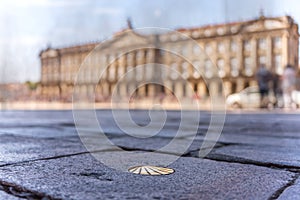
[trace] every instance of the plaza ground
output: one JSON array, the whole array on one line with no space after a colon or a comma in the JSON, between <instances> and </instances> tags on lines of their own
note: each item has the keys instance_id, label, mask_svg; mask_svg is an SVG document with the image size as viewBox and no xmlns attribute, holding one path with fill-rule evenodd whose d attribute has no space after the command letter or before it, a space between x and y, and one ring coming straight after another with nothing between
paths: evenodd
<instances>
[{"instance_id":1,"label":"plaza ground","mask_svg":"<svg viewBox=\"0 0 300 200\"><path fill-rule=\"evenodd\" d=\"M66 110L44 111L12 111L6 110L0 112L0 199L149 199L277 199L297 199L300 195L300 122L300 112L295 112L278 110L270 111L230 111L226 113L224 126L216 144L210 141L206 144L205 148L214 147L205 158L199 158L199 151L204 139L212 117L211 113L207 111L197 111L201 119L194 118L196 112L186 111L184 115L179 111L168 111L161 113L157 110L152 113L142 110L130 110L133 121L140 126L127 126L127 130L134 132L135 136L126 134L123 129L119 128L114 120L112 110L97 110L96 114L105 135L112 144L116 145L121 149L117 150L112 145L104 144L94 139L102 132L86 125L81 131L81 139L77 134L72 111ZM155 158L149 158L149 165L153 159L176 160L167 166L175 170L175 173L164 176L146 176L134 174L108 167L105 163L101 163L97 157L112 157L117 155L122 162L128 153L136 155L150 151ZM191 143L181 157L180 147L166 150L162 149L175 138L179 145ZM152 137L144 138L155 128L159 127L161 114L166 116L166 121L162 130ZM139 132L140 127L147 127L154 115L153 126L146 128L144 132ZM115 109L115 114L121 118L125 111ZM180 125L184 131L180 137L175 136ZM87 150L82 142L87 146L93 146L93 155ZM222 125L221 119L214 125L212 130L218 130L216 126ZM183 120L180 116L186 116L187 122L180 124Z\"/></svg>"}]
</instances>

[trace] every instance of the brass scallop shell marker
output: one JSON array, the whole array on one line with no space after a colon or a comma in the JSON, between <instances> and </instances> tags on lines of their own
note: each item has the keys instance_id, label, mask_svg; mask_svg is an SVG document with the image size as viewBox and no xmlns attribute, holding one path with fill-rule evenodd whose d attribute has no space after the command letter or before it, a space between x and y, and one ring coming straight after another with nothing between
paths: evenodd
<instances>
[{"instance_id":1,"label":"brass scallop shell marker","mask_svg":"<svg viewBox=\"0 0 300 200\"><path fill-rule=\"evenodd\" d=\"M144 166L138 166L129 168L128 171L135 174L148 175L152 175L152 176L156 175L157 176L162 175L166 175L171 174L175 172L176 171L170 168L159 167L146 165Z\"/></svg>"}]
</instances>

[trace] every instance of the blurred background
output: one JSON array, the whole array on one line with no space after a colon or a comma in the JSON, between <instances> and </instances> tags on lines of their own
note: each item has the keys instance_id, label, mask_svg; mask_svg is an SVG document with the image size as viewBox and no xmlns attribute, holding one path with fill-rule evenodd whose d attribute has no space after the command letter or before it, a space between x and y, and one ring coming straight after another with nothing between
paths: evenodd
<instances>
[{"instance_id":1,"label":"blurred background","mask_svg":"<svg viewBox=\"0 0 300 200\"><path fill-rule=\"evenodd\" d=\"M184 1L174 0L156 0L152 1L132 0L103 0L99 1L93 0L1 0L0 7L0 64L1 102L20 101L18 102L35 101L47 102L52 101L61 102L61 98L40 98L42 92L42 61L40 56L43 51L51 49L57 49L88 44L95 44L111 37L116 33L129 27L127 19L130 19L130 24L133 28L154 27L159 27L179 30L190 29L218 24L229 24L257 19L261 17L272 18L290 16L295 24L300 21L300 2L296 0L254 0L250 1L228 0L215 0L211 1L201 0L188 0ZM253 84L244 84L241 88L232 90L225 95L240 91ZM297 61L293 60L293 64L298 63L298 42L297 44ZM214 64L222 65L222 61ZM299 66L294 66L297 71ZM282 65L287 64L280 61Z\"/></svg>"}]
</instances>

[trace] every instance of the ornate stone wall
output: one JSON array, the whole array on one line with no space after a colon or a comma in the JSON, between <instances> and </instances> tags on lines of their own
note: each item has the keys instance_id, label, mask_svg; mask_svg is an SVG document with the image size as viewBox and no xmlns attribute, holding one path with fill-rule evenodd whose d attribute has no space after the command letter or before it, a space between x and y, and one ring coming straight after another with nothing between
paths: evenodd
<instances>
[{"instance_id":1,"label":"ornate stone wall","mask_svg":"<svg viewBox=\"0 0 300 200\"><path fill-rule=\"evenodd\" d=\"M145 80L151 75L158 74L168 89L151 84L147 84L140 87L134 93L134 98L156 98L162 96L167 99L172 99L172 90L177 97L191 99L196 95L206 99L210 93L221 94L222 85L215 81L216 77L222 78L225 95L237 92L249 86L256 85L255 74L259 65L264 64L274 73L281 75L286 64L290 63L298 68L298 26L291 17L287 16L276 18L261 17L250 21L186 29L180 29L176 31L193 39L195 44L186 41L185 37L177 37L181 34L167 33L156 35L143 35L130 31L115 35L108 41L58 49L49 48L42 51L40 55L42 68L41 94L44 99L49 100L71 101L75 78L81 65L85 67L84 73L77 77L77 84L83 94L91 94L95 92L95 101L108 101L114 89L121 98L129 95L131 88L135 88L138 82ZM153 71L153 67L146 67L150 63L160 63L170 68L170 71L164 72ZM142 65L133 75L122 82L116 87L117 82L124 73ZM181 54L177 55L171 51L157 50L157 45L163 49L174 49ZM107 67L99 82L100 70ZM94 56L85 57L93 50ZM180 71L181 78L172 69ZM214 70L213 64L217 66L219 70ZM145 44L148 48L139 48ZM181 79L188 79L188 84ZM185 56L192 58L186 61Z\"/></svg>"}]
</instances>

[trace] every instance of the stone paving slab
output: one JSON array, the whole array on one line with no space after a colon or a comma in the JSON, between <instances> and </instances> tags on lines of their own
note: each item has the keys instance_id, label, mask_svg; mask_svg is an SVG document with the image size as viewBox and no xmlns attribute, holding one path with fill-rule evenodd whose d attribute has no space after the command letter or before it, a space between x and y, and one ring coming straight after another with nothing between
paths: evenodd
<instances>
[{"instance_id":1,"label":"stone paving slab","mask_svg":"<svg viewBox=\"0 0 300 200\"><path fill-rule=\"evenodd\" d=\"M169 166L175 169L176 173L165 176L144 176L132 174L115 170L107 167L97 161L89 154L75 156L48 160L39 161L0 168L0 180L6 181L17 185L21 185L31 191L38 191L55 198L70 199L174 199L252 199L267 199L292 179L295 174L290 172L251 165L247 165L232 163L219 162L194 158L181 158Z\"/></svg>"},{"instance_id":2,"label":"stone paving slab","mask_svg":"<svg viewBox=\"0 0 300 200\"><path fill-rule=\"evenodd\" d=\"M28 127L43 126L56 125L60 124L65 125L74 124L73 115L72 116L72 111L4 111L0 112L0 126L1 128L10 127Z\"/></svg>"},{"instance_id":3,"label":"stone paving slab","mask_svg":"<svg viewBox=\"0 0 300 200\"><path fill-rule=\"evenodd\" d=\"M285 189L283 193L280 195L278 199L281 200L295 200L300 198L300 179L298 178L294 184L294 185L291 186Z\"/></svg>"},{"instance_id":4,"label":"stone paving slab","mask_svg":"<svg viewBox=\"0 0 300 200\"><path fill-rule=\"evenodd\" d=\"M12 195L10 195L6 193L5 192L0 190L0 199L3 200L21 200L21 198L16 197Z\"/></svg>"},{"instance_id":5,"label":"stone paving slab","mask_svg":"<svg viewBox=\"0 0 300 200\"><path fill-rule=\"evenodd\" d=\"M299 176L300 158L299 148L300 144L300 131L299 115L270 112L237 113L229 112L226 117L225 125L218 144L212 153L207 157L212 160L199 159L195 156L202 142L210 120L210 113L201 111L200 122L191 117L188 123L184 125L185 137L179 139L178 148L186 145L190 135L196 134L192 130L199 125L196 138L193 142L186 155L171 165L176 170L175 174L162 177L147 177L126 173L108 168L94 159L83 146L75 130L72 111L6 111L0 113L0 177L0 199L15 198L10 194L5 194L1 188L2 181L24 187L29 194L44 193L56 198L71 199L127 199L235 199L267 199L273 196L283 199L297 199L299 192L299 180L294 183L295 177ZM105 133L112 142L123 147L127 152L119 152L110 145L106 145L98 136L99 130L88 126L83 129L84 134L83 138L93 150L103 151L99 155L106 157L107 161L111 160L111 149L117 157L117 164L125 162L128 166L136 161L134 156L128 160L124 154L139 156L146 151L153 151L166 145L174 138L180 119L180 112L169 111L165 127L155 136L146 140L127 136L113 121L112 114L110 110L101 110L96 112ZM150 122L149 111L131 111L133 120L140 126L146 126ZM178 149L174 148L162 154L150 154L157 155L161 161L167 161L178 153ZM153 128L140 133L140 137L151 134L155 128L159 127L159 122L155 121ZM135 127L127 125L129 132L136 131ZM154 160L146 156L145 161Z\"/></svg>"},{"instance_id":6,"label":"stone paving slab","mask_svg":"<svg viewBox=\"0 0 300 200\"><path fill-rule=\"evenodd\" d=\"M37 127L39 126L27 127L20 127L0 128L0 136L4 134L10 134L22 136L36 137L39 138L58 138L70 136L76 136L77 134L75 127L64 127L52 125L51 126Z\"/></svg>"},{"instance_id":7,"label":"stone paving slab","mask_svg":"<svg viewBox=\"0 0 300 200\"><path fill-rule=\"evenodd\" d=\"M234 133L230 134L229 133L225 134L221 134L218 140L218 142L225 144L243 144L248 145L263 146L267 145L268 146L289 147L294 147L296 148L300 146L300 138L279 137L275 137L271 134L267 135L259 135L261 136L255 135L247 135L239 134L239 133L235 131ZM197 139L202 140L204 139L204 136L196 136Z\"/></svg>"},{"instance_id":8,"label":"stone paving slab","mask_svg":"<svg viewBox=\"0 0 300 200\"><path fill-rule=\"evenodd\" d=\"M207 142L204 145L203 140L194 139L196 140L182 139L171 139L173 138L167 139L165 138L155 137L144 139L129 137L116 137L109 140L113 143L118 146L123 147L130 149L140 149L148 151L159 151L167 153L176 154L188 153L189 152L198 150L202 147L203 148L207 148L223 146L219 143ZM165 149L161 149L170 143L175 144L170 147L171 148ZM187 149L184 152L183 149Z\"/></svg>"},{"instance_id":9,"label":"stone paving slab","mask_svg":"<svg viewBox=\"0 0 300 200\"><path fill-rule=\"evenodd\" d=\"M262 163L269 163L299 168L300 166L300 149L296 147L291 147L285 146L287 147L273 146L263 146L241 145L232 145L230 146L221 147L219 148L214 150L213 153L216 154L220 155L231 156L233 161L237 157L236 161L239 158L246 159Z\"/></svg>"},{"instance_id":10,"label":"stone paving slab","mask_svg":"<svg viewBox=\"0 0 300 200\"><path fill-rule=\"evenodd\" d=\"M87 151L79 140L75 142L66 140L58 139L49 139L37 138L23 137L12 135L1 135L0 138L1 141L0 146L0 165L4 165L14 163L28 161L37 159L41 159L66 155L82 153ZM98 150L105 150L112 149L112 147L108 145L103 144L94 148Z\"/></svg>"}]
</instances>

